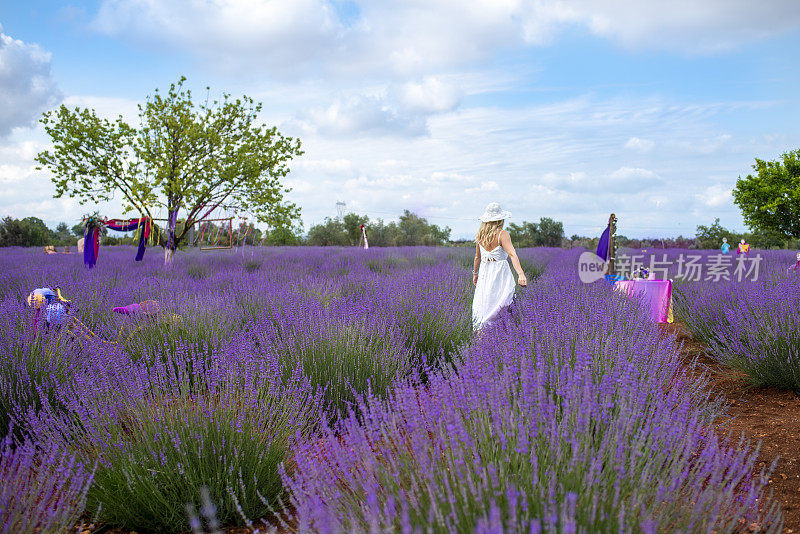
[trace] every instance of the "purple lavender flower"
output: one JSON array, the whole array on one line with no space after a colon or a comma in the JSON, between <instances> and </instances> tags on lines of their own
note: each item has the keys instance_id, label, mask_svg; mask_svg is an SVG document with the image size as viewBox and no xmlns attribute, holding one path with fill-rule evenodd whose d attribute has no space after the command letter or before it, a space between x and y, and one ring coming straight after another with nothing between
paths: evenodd
<instances>
[{"instance_id":1,"label":"purple lavender flower","mask_svg":"<svg viewBox=\"0 0 800 534\"><path fill-rule=\"evenodd\" d=\"M70 531L79 523L79 519L84 510L87 492L92 482L93 473L56 445L44 445L28 442L14 446L10 438L5 438L0 453L0 532L4 534L49 533L58 533Z\"/></svg>"}]
</instances>

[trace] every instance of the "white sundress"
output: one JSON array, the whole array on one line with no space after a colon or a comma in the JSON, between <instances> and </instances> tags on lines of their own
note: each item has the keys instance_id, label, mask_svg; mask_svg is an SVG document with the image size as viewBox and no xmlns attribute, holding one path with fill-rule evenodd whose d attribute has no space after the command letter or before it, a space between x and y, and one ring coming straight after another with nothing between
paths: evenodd
<instances>
[{"instance_id":1,"label":"white sundress","mask_svg":"<svg viewBox=\"0 0 800 534\"><path fill-rule=\"evenodd\" d=\"M473 321L473 326L476 330L493 323L500 311L511 304L514 297L516 284L510 267L507 260L509 254L499 245L489 252L480 245L481 259L472 307Z\"/></svg>"}]
</instances>

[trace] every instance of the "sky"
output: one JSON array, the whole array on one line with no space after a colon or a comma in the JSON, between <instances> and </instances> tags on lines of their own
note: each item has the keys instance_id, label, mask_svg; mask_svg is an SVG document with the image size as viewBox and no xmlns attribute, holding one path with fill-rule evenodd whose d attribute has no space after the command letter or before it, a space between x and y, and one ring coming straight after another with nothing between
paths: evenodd
<instances>
[{"instance_id":1,"label":"sky","mask_svg":"<svg viewBox=\"0 0 800 534\"><path fill-rule=\"evenodd\" d=\"M261 119L287 135L301 139L305 154L293 162L284 183L293 190L286 197L300 206L305 230L336 213L336 201L346 202L347 211L392 221L406 208L441 226L450 226L454 238L471 237L486 204L495 201L514 214L508 222L536 221L545 216L564 222L566 235L598 235L612 211L619 217L619 233L632 237L692 236L698 225L719 221L732 230L746 229L730 194L738 177L747 175L756 159L773 159L800 146L800 5L797 0L571 0L100 0L83 2L3 0L0 4L0 216L39 217L50 225L78 222L84 213L97 210L110 217L122 216L120 201L84 206L69 198L52 198L55 190L47 170L36 170L35 155L49 146L49 138L37 122L43 112L62 105L88 107L111 118L121 115L135 126L138 103L185 75L196 95L245 94L264 104Z\"/></svg>"}]
</instances>

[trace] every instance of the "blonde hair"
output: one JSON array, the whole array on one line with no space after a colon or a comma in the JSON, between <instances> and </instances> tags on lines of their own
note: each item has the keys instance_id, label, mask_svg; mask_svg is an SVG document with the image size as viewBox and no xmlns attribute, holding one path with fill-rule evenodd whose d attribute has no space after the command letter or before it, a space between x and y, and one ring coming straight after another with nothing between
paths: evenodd
<instances>
[{"instance_id":1,"label":"blonde hair","mask_svg":"<svg viewBox=\"0 0 800 534\"><path fill-rule=\"evenodd\" d=\"M504 220L496 220L498 221L481 222L481 224L476 235L476 243L483 245L488 245L494 242L499 235L503 228Z\"/></svg>"}]
</instances>

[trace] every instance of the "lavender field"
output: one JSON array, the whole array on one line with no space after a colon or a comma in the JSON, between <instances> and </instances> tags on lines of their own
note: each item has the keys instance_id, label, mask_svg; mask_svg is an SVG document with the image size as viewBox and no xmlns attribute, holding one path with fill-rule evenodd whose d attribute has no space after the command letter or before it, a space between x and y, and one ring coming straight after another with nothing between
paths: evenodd
<instances>
[{"instance_id":1,"label":"lavender field","mask_svg":"<svg viewBox=\"0 0 800 534\"><path fill-rule=\"evenodd\" d=\"M230 525L306 532L781 532L784 518L767 485L771 466L757 467L757 444L715 433L724 409L703 377L687 369L676 337L651 321L637 301L626 298L602 282L582 284L575 273L581 249L524 249L518 252L530 282L498 324L475 335L471 323L472 250L452 248L356 249L295 247L179 254L170 270L156 253L135 264L131 247L105 247L96 268L86 271L78 255L44 255L38 250L6 249L0 257L0 425L4 438L0 463L0 533L68 532L87 522L143 532L200 532ZM675 313L718 361L746 374L753 383L800 390L800 273L787 271L792 252L767 252L758 281L676 281ZM70 321L55 329L35 320L26 299L35 288L58 286L70 301ZM112 308L149 300L159 301L157 314L128 316L112 313Z\"/></svg>"}]
</instances>

